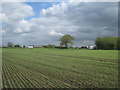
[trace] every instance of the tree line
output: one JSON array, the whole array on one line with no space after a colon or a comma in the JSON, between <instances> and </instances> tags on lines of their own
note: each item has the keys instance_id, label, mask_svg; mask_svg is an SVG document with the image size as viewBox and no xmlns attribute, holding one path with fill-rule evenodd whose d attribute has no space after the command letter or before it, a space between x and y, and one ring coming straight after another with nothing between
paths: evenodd
<instances>
[{"instance_id":1,"label":"tree line","mask_svg":"<svg viewBox=\"0 0 120 90\"><path fill-rule=\"evenodd\" d=\"M96 48L94 49L108 50L120 50L120 37L100 37L96 38L95 42ZM61 40L60 45L61 46L66 46L64 47L68 48L68 46L73 45L71 44L75 44L71 41L75 39L73 36L69 35L63 35L65 36L61 37L60 42Z\"/></svg>"},{"instance_id":2,"label":"tree line","mask_svg":"<svg viewBox=\"0 0 120 90\"><path fill-rule=\"evenodd\" d=\"M96 48L96 49L107 50L120 50L120 37L100 37L96 38L95 42ZM75 37L72 36L67 34L67 35L62 36L59 40L60 42L60 46L52 45L51 44L47 45L43 45L44 48L68 48L72 47L73 43L74 45L73 40L75 40ZM8 43L7 47L22 47L18 44L14 45L13 43L9 42ZM24 45L23 47L25 47Z\"/></svg>"},{"instance_id":3,"label":"tree line","mask_svg":"<svg viewBox=\"0 0 120 90\"><path fill-rule=\"evenodd\" d=\"M95 42L97 49L110 50L120 50L120 37L98 37L95 41Z\"/></svg>"},{"instance_id":4,"label":"tree line","mask_svg":"<svg viewBox=\"0 0 120 90\"><path fill-rule=\"evenodd\" d=\"M18 44L14 45L12 42L8 42L7 45L7 47L11 48L15 47L19 48L22 47ZM24 45L23 47L25 47Z\"/></svg>"}]
</instances>

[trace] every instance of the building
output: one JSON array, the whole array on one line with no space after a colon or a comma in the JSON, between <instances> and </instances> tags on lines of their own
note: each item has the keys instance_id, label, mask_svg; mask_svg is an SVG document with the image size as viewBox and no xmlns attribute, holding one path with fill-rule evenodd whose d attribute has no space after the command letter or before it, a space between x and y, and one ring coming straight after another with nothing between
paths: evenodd
<instances>
[{"instance_id":1,"label":"building","mask_svg":"<svg viewBox=\"0 0 120 90\"><path fill-rule=\"evenodd\" d=\"M28 48L33 48L33 46L31 45L29 45Z\"/></svg>"},{"instance_id":2,"label":"building","mask_svg":"<svg viewBox=\"0 0 120 90\"><path fill-rule=\"evenodd\" d=\"M94 45L88 45L90 46L82 45L84 46L80 46L76 48L83 49L95 49L96 46Z\"/></svg>"},{"instance_id":3,"label":"building","mask_svg":"<svg viewBox=\"0 0 120 90\"><path fill-rule=\"evenodd\" d=\"M28 48L43 48L43 46L41 45L29 45Z\"/></svg>"},{"instance_id":4,"label":"building","mask_svg":"<svg viewBox=\"0 0 120 90\"><path fill-rule=\"evenodd\" d=\"M95 49L96 46L94 46L90 45L89 47L88 45L88 49Z\"/></svg>"}]
</instances>

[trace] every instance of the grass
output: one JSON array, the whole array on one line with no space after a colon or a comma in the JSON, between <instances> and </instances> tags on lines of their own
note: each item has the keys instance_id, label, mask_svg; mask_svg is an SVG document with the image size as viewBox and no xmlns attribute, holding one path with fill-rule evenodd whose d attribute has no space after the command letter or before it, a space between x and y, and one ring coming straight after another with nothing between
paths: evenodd
<instances>
[{"instance_id":1,"label":"grass","mask_svg":"<svg viewBox=\"0 0 120 90\"><path fill-rule=\"evenodd\" d=\"M3 65L2 63L3 73L2 77L3 79L3 88L117 88L118 86L118 51L116 50L87 50L67 49L48 49L44 48L32 49L23 48L23 49L16 48L14 49L8 48L4 48L2 51Z\"/></svg>"}]
</instances>

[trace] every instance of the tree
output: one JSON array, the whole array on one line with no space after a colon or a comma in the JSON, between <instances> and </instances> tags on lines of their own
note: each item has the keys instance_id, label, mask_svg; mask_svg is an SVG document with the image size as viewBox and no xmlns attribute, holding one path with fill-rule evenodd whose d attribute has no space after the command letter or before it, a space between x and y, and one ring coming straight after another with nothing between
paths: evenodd
<instances>
[{"instance_id":1,"label":"tree","mask_svg":"<svg viewBox=\"0 0 120 90\"><path fill-rule=\"evenodd\" d=\"M7 45L7 47L13 47L15 45L11 42L8 42Z\"/></svg>"},{"instance_id":2,"label":"tree","mask_svg":"<svg viewBox=\"0 0 120 90\"><path fill-rule=\"evenodd\" d=\"M67 34L67 35L62 36L60 39L60 44L61 48L63 46L65 46L67 49L69 45L73 45L74 43L71 41L75 39L73 36Z\"/></svg>"},{"instance_id":3,"label":"tree","mask_svg":"<svg viewBox=\"0 0 120 90\"><path fill-rule=\"evenodd\" d=\"M15 47L22 47L18 44L17 44L15 45L13 46Z\"/></svg>"},{"instance_id":4,"label":"tree","mask_svg":"<svg viewBox=\"0 0 120 90\"><path fill-rule=\"evenodd\" d=\"M101 49L110 50L115 50L120 49L119 46L120 48L119 40L120 42L120 38L118 37L98 37L95 42L97 47L97 49Z\"/></svg>"}]
</instances>

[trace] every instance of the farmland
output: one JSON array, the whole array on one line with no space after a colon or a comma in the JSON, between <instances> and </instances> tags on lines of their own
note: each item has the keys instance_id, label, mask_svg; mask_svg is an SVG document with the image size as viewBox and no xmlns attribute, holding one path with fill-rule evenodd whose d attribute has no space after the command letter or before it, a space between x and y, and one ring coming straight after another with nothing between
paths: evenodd
<instances>
[{"instance_id":1,"label":"farmland","mask_svg":"<svg viewBox=\"0 0 120 90\"><path fill-rule=\"evenodd\" d=\"M2 65L3 75L2 73L3 88L114 88L118 87L118 51L116 50L88 50L68 49L50 49L42 48L38 49L16 48L4 48L2 54L3 62L2 60Z\"/></svg>"}]
</instances>

